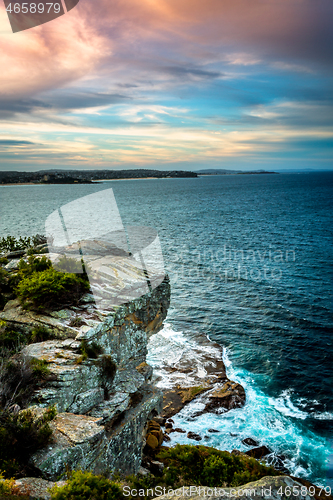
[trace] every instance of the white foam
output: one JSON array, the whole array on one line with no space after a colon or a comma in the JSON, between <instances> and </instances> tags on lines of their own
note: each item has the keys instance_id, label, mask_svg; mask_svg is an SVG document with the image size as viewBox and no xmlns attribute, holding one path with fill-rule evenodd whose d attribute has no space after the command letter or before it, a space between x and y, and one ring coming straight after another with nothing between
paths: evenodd
<instances>
[{"instance_id":1,"label":"white foam","mask_svg":"<svg viewBox=\"0 0 333 500\"><path fill-rule=\"evenodd\" d=\"M316 419L319 420L333 420L333 413L328 412L324 412L320 413L319 412L315 413L311 413L311 417Z\"/></svg>"},{"instance_id":2,"label":"white foam","mask_svg":"<svg viewBox=\"0 0 333 500\"><path fill-rule=\"evenodd\" d=\"M189 429L202 437L201 443L231 452L234 448L245 452L249 449L241 441L249 436L273 450L275 456L281 455L285 457L284 463L293 475L306 478L318 483L325 482L327 458L331 452L330 443L326 439L316 435L302 424L310 415L303 410L305 405L294 400L292 390L283 391L277 398L267 396L257 385L255 381L256 375L234 367L231 360L232 354L230 350L223 348L223 359L229 378L239 382L245 387L247 401L243 408L235 409L218 415L206 413L199 416L194 416L203 410L202 396L189 403L173 418L175 427L183 428L186 433L170 433L171 444L199 444L187 438ZM183 374L171 373L162 369L166 366L177 369L177 363L185 355L192 359L196 366L200 366L200 353L210 353L213 359L221 359L221 351L207 341L202 344L186 337L183 332L174 331L169 323L163 330L152 337L149 343L148 362L153 365L155 374L160 376L159 387L172 387ZM333 419L333 414L327 413L310 414L319 419ZM208 433L209 428L217 429L220 433Z\"/></svg>"},{"instance_id":3,"label":"white foam","mask_svg":"<svg viewBox=\"0 0 333 500\"><path fill-rule=\"evenodd\" d=\"M207 374L207 358L209 358L209 362L213 364L215 360L221 359L222 353L221 349L216 347L205 338L202 338L200 344L193 340L188 338L181 332L174 331L169 324L165 324L164 328L158 333L151 337L148 344L148 350L147 361L154 369L155 385L161 388L171 388L181 383L183 387L197 385L199 381L205 378Z\"/></svg>"},{"instance_id":4,"label":"white foam","mask_svg":"<svg viewBox=\"0 0 333 500\"><path fill-rule=\"evenodd\" d=\"M291 400L291 395L292 391L290 389L282 392L278 398L272 398L272 397L268 399L270 405L275 407L275 409L286 416L297 418L304 420L308 417L308 414L296 407L294 403Z\"/></svg>"}]
</instances>

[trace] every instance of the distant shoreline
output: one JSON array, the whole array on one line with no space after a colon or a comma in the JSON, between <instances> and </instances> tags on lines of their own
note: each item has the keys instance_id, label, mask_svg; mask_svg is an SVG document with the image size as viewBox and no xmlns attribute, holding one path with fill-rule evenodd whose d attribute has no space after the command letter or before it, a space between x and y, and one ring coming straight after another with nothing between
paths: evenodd
<instances>
[{"instance_id":1,"label":"distant shoreline","mask_svg":"<svg viewBox=\"0 0 333 500\"><path fill-rule=\"evenodd\" d=\"M65 183L57 182L42 183L38 182L24 182L10 183L6 183L0 184L0 186L7 186L28 185L37 185L41 186L52 185L84 185L89 184L91 185L100 183L105 182L114 181L133 180L137 181L141 180L166 179L171 179L176 177L165 177L161 178L157 177L146 177L144 178L130 178L108 179L100 179L92 180L91 182L83 183L85 182L75 183L71 183L63 182ZM187 178L191 178L193 177L189 177Z\"/></svg>"},{"instance_id":2,"label":"distant shoreline","mask_svg":"<svg viewBox=\"0 0 333 500\"><path fill-rule=\"evenodd\" d=\"M163 178L198 178L197 174L189 171L173 170L162 171L153 169L132 169L128 170L43 170L35 172L0 171L0 185L20 185L43 184L91 184L105 181L118 180L158 179Z\"/></svg>"},{"instance_id":3,"label":"distant shoreline","mask_svg":"<svg viewBox=\"0 0 333 500\"><path fill-rule=\"evenodd\" d=\"M29 185L38 185L42 186L49 185L84 185L89 184L91 185L105 182L124 181L128 181L135 180L133 181L152 180L160 180L180 178L190 179L194 177L139 177L135 177L131 178L125 177L124 178L112 179L95 179L89 182L75 182L71 183L65 182L48 182L44 183L38 182L28 182L6 183L0 184L0 186L6 186ZM239 175L253 175L274 174L278 174L278 172L236 172L234 173L206 173L204 174L198 173L196 177L228 176Z\"/></svg>"},{"instance_id":4,"label":"distant shoreline","mask_svg":"<svg viewBox=\"0 0 333 500\"><path fill-rule=\"evenodd\" d=\"M205 176L220 176L239 175L256 175L275 174L279 174L279 172L269 172L271 171L263 172L250 172L252 171L247 172L243 171L245 172L238 172L218 173L198 173L199 178L200 177Z\"/></svg>"},{"instance_id":5,"label":"distant shoreline","mask_svg":"<svg viewBox=\"0 0 333 500\"><path fill-rule=\"evenodd\" d=\"M107 181L107 182L112 181L132 180L147 180L158 179L162 179L175 178L173 177L150 177L134 178L129 178L125 177L127 178L111 179L97 179L92 181L92 183L102 182Z\"/></svg>"}]
</instances>

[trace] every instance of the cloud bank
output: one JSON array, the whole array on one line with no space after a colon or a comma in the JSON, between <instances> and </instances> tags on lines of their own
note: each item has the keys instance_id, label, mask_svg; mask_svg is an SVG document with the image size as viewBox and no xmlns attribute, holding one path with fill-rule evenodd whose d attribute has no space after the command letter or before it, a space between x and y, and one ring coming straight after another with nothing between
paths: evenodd
<instances>
[{"instance_id":1,"label":"cloud bank","mask_svg":"<svg viewBox=\"0 0 333 500\"><path fill-rule=\"evenodd\" d=\"M0 83L0 153L5 147L4 169L37 169L45 166L83 168L122 168L148 165L161 168L180 167L188 169L208 165L241 168L258 164L275 167L280 163L307 162L311 167L332 168L333 105L332 100L333 40L333 4L331 0L208 0L204 2L196 0L80 0L78 6L67 14L45 25L12 35L4 8L0 8L0 65L2 76ZM26 145L18 153L18 144Z\"/></svg>"}]
</instances>

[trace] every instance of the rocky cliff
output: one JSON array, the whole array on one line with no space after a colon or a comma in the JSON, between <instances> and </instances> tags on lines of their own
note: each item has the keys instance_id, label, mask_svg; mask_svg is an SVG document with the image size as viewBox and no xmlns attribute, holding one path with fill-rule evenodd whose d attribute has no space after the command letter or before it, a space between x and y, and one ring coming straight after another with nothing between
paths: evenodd
<instances>
[{"instance_id":1,"label":"rocky cliff","mask_svg":"<svg viewBox=\"0 0 333 500\"><path fill-rule=\"evenodd\" d=\"M124 473L136 473L140 465L144 433L147 422L162 410L162 392L151 384L152 369L146 362L148 336L159 331L166 316L170 299L170 281L166 277L156 288L129 303L114 307L111 311L102 311L95 308L93 295L87 294L77 307L42 314L23 310L18 300L9 301L0 315L0 319L15 328L27 332L37 325L48 327L56 338L42 342L30 344L24 347L18 357L20 362L33 359L42 361L47 368L47 378L35 388L25 403L38 415L51 405L56 405L58 413L51 425L53 432L52 443L32 456L31 463L45 479L56 480L65 473L66 468L90 470L96 473L111 472L116 469ZM128 271L129 259L124 260L124 273ZM121 268L119 258L117 265Z\"/></svg>"}]
</instances>

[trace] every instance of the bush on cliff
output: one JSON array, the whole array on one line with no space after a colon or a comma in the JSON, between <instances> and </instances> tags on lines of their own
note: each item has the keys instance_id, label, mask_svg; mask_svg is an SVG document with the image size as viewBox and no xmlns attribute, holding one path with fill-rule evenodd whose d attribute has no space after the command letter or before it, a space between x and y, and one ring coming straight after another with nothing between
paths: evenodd
<instances>
[{"instance_id":1,"label":"bush on cliff","mask_svg":"<svg viewBox=\"0 0 333 500\"><path fill-rule=\"evenodd\" d=\"M19 353L8 359L1 360L0 369L0 404L4 409L16 404L22 408L28 403L35 390L43 385L46 379L50 379L50 371L48 367L48 363L44 360L29 358Z\"/></svg>"},{"instance_id":2,"label":"bush on cliff","mask_svg":"<svg viewBox=\"0 0 333 500\"><path fill-rule=\"evenodd\" d=\"M17 285L16 292L22 303L24 308L45 309L56 309L65 305L72 305L78 302L82 295L89 290L89 283L80 275L69 273L63 273L51 268L38 272L34 272L21 280Z\"/></svg>"},{"instance_id":3,"label":"bush on cliff","mask_svg":"<svg viewBox=\"0 0 333 500\"><path fill-rule=\"evenodd\" d=\"M241 455L234 455L228 452L200 445L181 445L177 444L175 447L169 448L164 447L156 457L160 461L164 463L164 469L160 476L130 476L126 479L132 489L148 491L147 490L153 491L156 486L166 487L166 489L176 489L182 486L188 486L192 485L197 486L218 487L234 487L242 485L252 481L256 481L265 476L275 476L280 474L274 468L268 467L249 457ZM145 498L152 498L157 495L150 496L149 494Z\"/></svg>"},{"instance_id":4,"label":"bush on cliff","mask_svg":"<svg viewBox=\"0 0 333 500\"><path fill-rule=\"evenodd\" d=\"M14 354L20 347L26 343L26 335L22 332L18 330L14 330L8 325L6 321L0 319L0 358L8 357L4 355L5 351L8 351L9 355L12 353Z\"/></svg>"},{"instance_id":5,"label":"bush on cliff","mask_svg":"<svg viewBox=\"0 0 333 500\"><path fill-rule=\"evenodd\" d=\"M78 261L72 258L68 258L64 254L54 266L57 270L68 273L82 273L85 269L85 267L83 261L84 260Z\"/></svg>"},{"instance_id":6,"label":"bush on cliff","mask_svg":"<svg viewBox=\"0 0 333 500\"><path fill-rule=\"evenodd\" d=\"M91 472L76 471L72 473L71 477L65 485L61 487L54 486L51 491L51 500L78 500L76 499L85 500L123 500L123 496L122 491L117 483L109 480L102 476L92 474Z\"/></svg>"},{"instance_id":7,"label":"bush on cliff","mask_svg":"<svg viewBox=\"0 0 333 500\"><path fill-rule=\"evenodd\" d=\"M14 251L23 250L37 246L37 245L46 244L47 240L45 236L38 234L34 236L30 237L22 237L16 238L12 236L0 237L0 252L10 252Z\"/></svg>"},{"instance_id":8,"label":"bush on cliff","mask_svg":"<svg viewBox=\"0 0 333 500\"><path fill-rule=\"evenodd\" d=\"M24 345L34 343L41 342L52 339L55 337L50 329L42 325L38 325L32 329L30 333L27 333L24 329L16 328L15 329L10 325L12 324L0 319L0 358L2 361L1 367L4 367L4 361L19 352ZM0 369L0 380L1 378L1 368Z\"/></svg>"},{"instance_id":9,"label":"bush on cliff","mask_svg":"<svg viewBox=\"0 0 333 500\"><path fill-rule=\"evenodd\" d=\"M5 478L18 477L29 473L29 469L28 462L29 458L34 452L43 447L48 443L52 433L49 423L56 415L56 409L53 407L45 411L43 415L36 418L31 410L26 410L22 411L17 414L13 414L6 410L0 409L0 472Z\"/></svg>"},{"instance_id":10,"label":"bush on cliff","mask_svg":"<svg viewBox=\"0 0 333 500\"><path fill-rule=\"evenodd\" d=\"M211 487L220 486L238 486L251 481L255 481L265 476L269 476L276 475L276 471L271 467L267 467L256 460L252 458L239 455L234 455L228 452L219 450L201 445L197 446L189 445L176 445L175 447L169 448L161 451L158 457L165 465L164 479L166 484L175 486L183 484L189 484L202 485Z\"/></svg>"}]
</instances>

